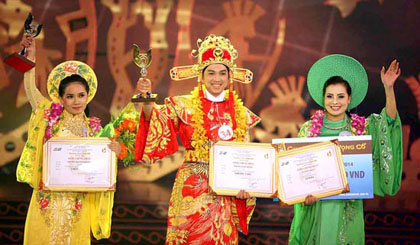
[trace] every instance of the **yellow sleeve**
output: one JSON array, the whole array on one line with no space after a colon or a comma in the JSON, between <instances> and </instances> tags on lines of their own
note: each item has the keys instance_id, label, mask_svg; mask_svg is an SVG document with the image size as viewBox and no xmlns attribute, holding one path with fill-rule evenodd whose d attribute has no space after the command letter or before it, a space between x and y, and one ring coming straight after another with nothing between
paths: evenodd
<instances>
[{"instance_id":1,"label":"yellow sleeve","mask_svg":"<svg viewBox=\"0 0 420 245\"><path fill-rule=\"evenodd\" d=\"M24 89L32 108L32 110L36 110L45 98L40 92L36 86L35 68L32 69L24 73Z\"/></svg>"},{"instance_id":2,"label":"yellow sleeve","mask_svg":"<svg viewBox=\"0 0 420 245\"><path fill-rule=\"evenodd\" d=\"M88 193L88 199L90 212L90 221L92 233L96 239L100 239L109 238L111 233L111 223L112 211L114 200L114 192L104 192Z\"/></svg>"},{"instance_id":3,"label":"yellow sleeve","mask_svg":"<svg viewBox=\"0 0 420 245\"><path fill-rule=\"evenodd\" d=\"M43 141L47 124L44 118L44 110L51 107L51 101L44 98L39 104L37 108L32 112L29 123L28 132L28 139L25 145L18 164L16 173L17 181L20 182L29 184L32 188L38 188L39 182L40 181L42 172L41 173L43 150Z\"/></svg>"}]
</instances>

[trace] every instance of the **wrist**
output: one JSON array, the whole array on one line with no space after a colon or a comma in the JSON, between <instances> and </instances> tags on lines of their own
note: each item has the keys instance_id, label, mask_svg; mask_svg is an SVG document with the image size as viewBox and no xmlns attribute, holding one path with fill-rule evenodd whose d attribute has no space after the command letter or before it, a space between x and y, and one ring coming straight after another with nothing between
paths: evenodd
<instances>
[{"instance_id":1,"label":"wrist","mask_svg":"<svg viewBox=\"0 0 420 245\"><path fill-rule=\"evenodd\" d=\"M394 85L388 85L384 84L384 89L388 91L393 91L394 87Z\"/></svg>"},{"instance_id":2,"label":"wrist","mask_svg":"<svg viewBox=\"0 0 420 245\"><path fill-rule=\"evenodd\" d=\"M26 58L30 60L35 63L35 54L31 53L27 53Z\"/></svg>"}]
</instances>

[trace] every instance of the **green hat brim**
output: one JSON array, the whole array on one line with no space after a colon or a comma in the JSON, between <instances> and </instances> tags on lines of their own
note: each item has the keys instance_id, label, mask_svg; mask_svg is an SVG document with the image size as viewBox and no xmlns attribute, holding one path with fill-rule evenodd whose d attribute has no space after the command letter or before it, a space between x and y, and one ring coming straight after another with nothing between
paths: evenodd
<instances>
[{"instance_id":1,"label":"green hat brim","mask_svg":"<svg viewBox=\"0 0 420 245\"><path fill-rule=\"evenodd\" d=\"M355 59L349 56L338 54L332 54L322 58L313 64L308 73L307 80L308 89L311 96L318 105L324 107L324 100L323 89L324 85L328 79L334 76L340 76L349 83L352 91L351 96L351 100L349 105L349 109L352 109L360 104L366 96L368 87L368 76L363 66Z\"/></svg>"}]
</instances>

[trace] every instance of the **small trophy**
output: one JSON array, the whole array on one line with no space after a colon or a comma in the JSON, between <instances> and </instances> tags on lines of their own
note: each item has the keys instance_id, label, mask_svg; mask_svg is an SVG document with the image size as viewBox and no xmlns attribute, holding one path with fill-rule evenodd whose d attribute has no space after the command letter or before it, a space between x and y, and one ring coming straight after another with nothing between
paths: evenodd
<instances>
[{"instance_id":1,"label":"small trophy","mask_svg":"<svg viewBox=\"0 0 420 245\"><path fill-rule=\"evenodd\" d=\"M35 66L35 63L28 59L24 56L27 49L23 48L21 52L17 53L14 53L8 56L4 59L4 62L15 69L23 73L31 69ZM24 32L30 35L34 38L40 34L42 28L42 24L32 23L33 19L33 17L31 13L29 13L24 25Z\"/></svg>"},{"instance_id":2,"label":"small trophy","mask_svg":"<svg viewBox=\"0 0 420 245\"><path fill-rule=\"evenodd\" d=\"M136 65L140 68L140 77L145 78L147 75L147 70L146 68L150 65L152 60L151 49L150 49L146 52L142 51L141 52L139 48L135 43L133 46L133 60ZM157 95L149 92L145 93L140 93L133 96L131 100L133 102L155 102L157 98Z\"/></svg>"}]
</instances>

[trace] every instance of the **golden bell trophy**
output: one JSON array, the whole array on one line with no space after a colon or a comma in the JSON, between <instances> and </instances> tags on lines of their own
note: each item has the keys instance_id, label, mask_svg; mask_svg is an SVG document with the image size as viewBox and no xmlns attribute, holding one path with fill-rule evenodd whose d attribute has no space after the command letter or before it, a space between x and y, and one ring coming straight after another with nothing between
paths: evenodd
<instances>
[{"instance_id":1,"label":"golden bell trophy","mask_svg":"<svg viewBox=\"0 0 420 245\"><path fill-rule=\"evenodd\" d=\"M152 61L151 49L145 52L146 51L141 51L138 46L135 43L133 46L133 60L136 65L140 68L140 77L142 78L146 78L147 76L147 67L149 67ZM131 99L132 102L155 102L157 98L157 94L153 94L150 92L146 92L148 93L141 93L134 95Z\"/></svg>"},{"instance_id":2,"label":"golden bell trophy","mask_svg":"<svg viewBox=\"0 0 420 245\"><path fill-rule=\"evenodd\" d=\"M35 63L25 57L26 48L24 48L18 53L14 53L8 56L4 59L4 62L15 69L23 73L31 69L35 66ZM34 38L40 34L42 28L42 24L33 23L33 17L31 13L29 13L24 25L24 31L27 35L28 34Z\"/></svg>"}]
</instances>

